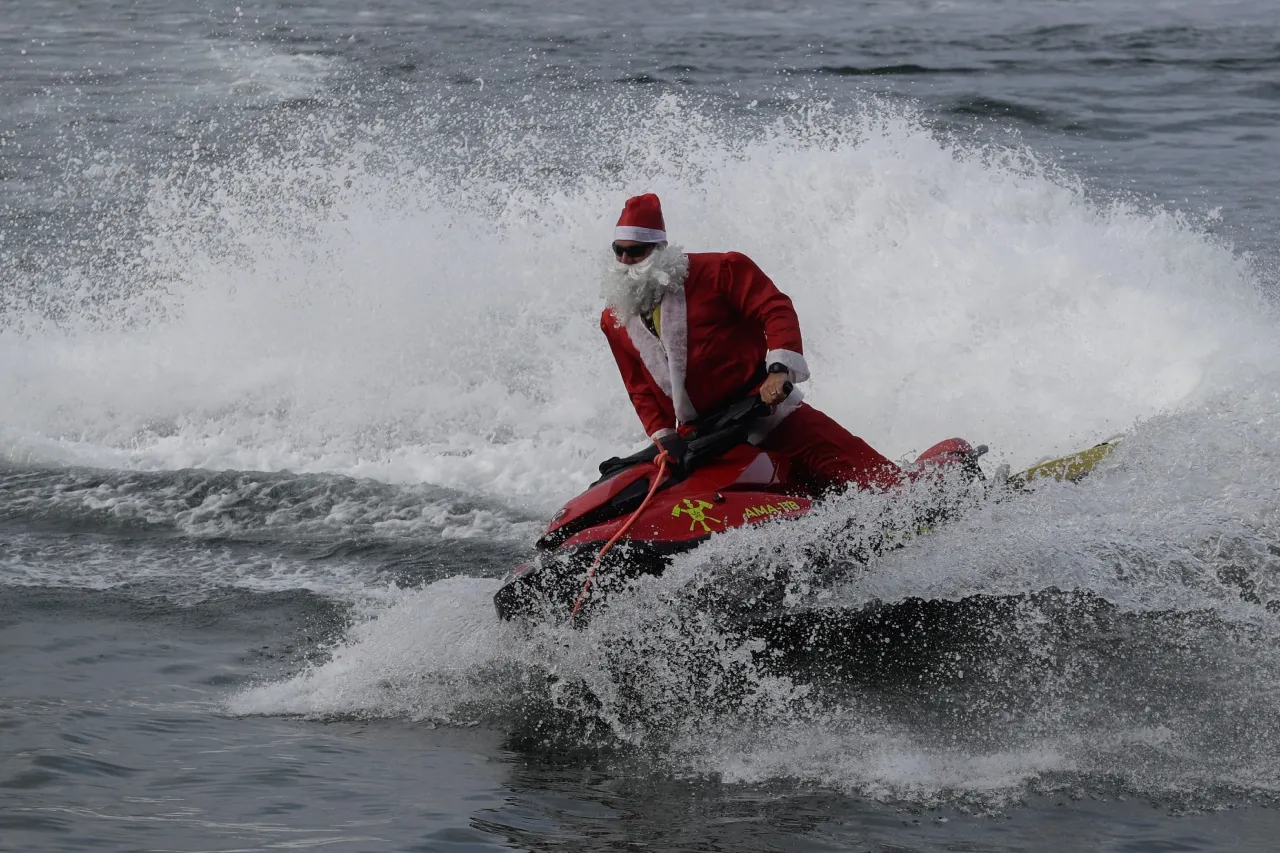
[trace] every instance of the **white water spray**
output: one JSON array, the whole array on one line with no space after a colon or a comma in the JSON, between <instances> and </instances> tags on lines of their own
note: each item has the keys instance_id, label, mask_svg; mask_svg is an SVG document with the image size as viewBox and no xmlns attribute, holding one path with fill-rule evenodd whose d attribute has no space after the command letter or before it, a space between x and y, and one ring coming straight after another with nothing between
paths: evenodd
<instances>
[{"instance_id":1,"label":"white water spray","mask_svg":"<svg viewBox=\"0 0 1280 853\"><path fill-rule=\"evenodd\" d=\"M413 150L380 149L377 129L335 154L302 149L290 158L252 160L236 171L211 169L200 186L160 182L152 196L150 244L116 282L114 306L50 321L17 309L0 328L0 447L8 459L159 469L188 467L335 472L396 482L428 482L549 509L584 483L595 459L641 437L596 325L600 258L621 198L647 188L662 194L672 233L692 249L746 249L796 301L814 374L809 399L895 458L955 433L989 443L998 456L1017 465L1128 429L1138 419L1194 406L1240 382L1265 381L1276 361L1275 323L1245 263L1175 215L1096 201L1049 173L1025 153L965 148L941 142L906 116L876 113L849 120L818 112L742 139L724 138L715 121L673 101L661 101L635 137L600 119L596 132L624 149L603 153L627 163L626 179L512 177L500 151L459 178L451 165L417 161Z\"/></svg>"}]
</instances>

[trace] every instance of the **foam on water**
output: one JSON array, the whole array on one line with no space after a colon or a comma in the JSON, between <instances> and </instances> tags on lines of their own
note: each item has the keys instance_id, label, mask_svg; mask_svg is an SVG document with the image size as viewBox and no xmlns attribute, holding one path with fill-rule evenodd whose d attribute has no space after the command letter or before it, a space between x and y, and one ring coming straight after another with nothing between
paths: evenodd
<instances>
[{"instance_id":1,"label":"foam on water","mask_svg":"<svg viewBox=\"0 0 1280 853\"><path fill-rule=\"evenodd\" d=\"M1187 533L1173 526L1130 547L1123 528L1107 526L1108 502L1122 499L1133 454L1082 487L1052 486L999 507L1013 513L940 530L831 587L806 569L801 553L815 542L805 523L777 524L725 535L681 559L661 578L646 580L585 629L553 624L531 629L493 619L493 582L459 577L400 595L394 606L350 631L325 662L283 681L261 685L229 698L228 709L239 714L298 714L310 717L403 717L435 724L498 726L546 742L567 739L577 748L624 744L664 771L753 783L787 778L888 801L997 808L1029 791L1096 789L1183 798L1204 806L1274 792L1280 672L1275 656L1280 626L1259 580L1274 577L1277 560L1250 564L1237 553L1224 559L1190 542L1171 561L1151 557ZM706 592L731 587L734 575L767 573L780 564L791 572L787 607L860 607L879 595L932 597L1033 593L1057 585L1119 600L1118 609L1060 613L1026 602L981 629L980 640L904 676L795 673L772 665L761 642L724 629ZM1066 512L1058 533L1069 539L1086 530L1085 504L1062 499L1071 490L1096 497L1105 509L1086 513L1099 529L1046 553L1047 530L1018 536L1027 515ZM884 514L877 502L855 497L838 526L849 531ZM1245 565L1246 576L1218 570Z\"/></svg>"},{"instance_id":2,"label":"foam on water","mask_svg":"<svg viewBox=\"0 0 1280 853\"><path fill-rule=\"evenodd\" d=\"M517 631L510 625L497 625L492 617L491 597L497 582L459 577L436 582L424 590L407 592L383 612L353 628L327 662L287 681L256 686L229 699L228 710L240 714L295 714L318 717L345 716L405 716L424 722L460 723L475 722L468 714L488 702L498 702L511 685L490 675L493 669L509 661L521 659Z\"/></svg>"},{"instance_id":3,"label":"foam on water","mask_svg":"<svg viewBox=\"0 0 1280 853\"><path fill-rule=\"evenodd\" d=\"M1275 443L1276 412L1280 410L1280 386L1270 380L1211 400L1202 407L1143 421L1128 435L1087 489L1054 483L1039 488L1034 500L985 504L939 537L926 537L884 562L859 585L859 594L893 600L908 595L951 599L978 593L1015 594L1049 586L1089 590L1124 608L1143 610L1214 608L1226 615L1248 616L1253 605L1280 601L1280 448Z\"/></svg>"},{"instance_id":4,"label":"foam on water","mask_svg":"<svg viewBox=\"0 0 1280 853\"><path fill-rule=\"evenodd\" d=\"M257 104L267 104L300 100L322 95L324 82L334 74L339 61L331 56L286 52L270 49L261 44L219 45L210 47L208 60L213 69L200 76L216 82L217 86L226 85L233 100Z\"/></svg>"}]
</instances>

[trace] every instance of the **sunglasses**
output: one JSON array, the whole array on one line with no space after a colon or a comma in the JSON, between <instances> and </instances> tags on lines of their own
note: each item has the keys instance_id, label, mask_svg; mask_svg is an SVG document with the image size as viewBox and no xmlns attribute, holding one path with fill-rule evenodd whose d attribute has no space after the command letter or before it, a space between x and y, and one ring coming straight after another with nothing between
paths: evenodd
<instances>
[{"instance_id":1,"label":"sunglasses","mask_svg":"<svg viewBox=\"0 0 1280 853\"><path fill-rule=\"evenodd\" d=\"M622 246L615 242L612 245L612 249L616 257L625 257L631 259L638 259L643 257L651 251L656 244L652 243L644 243L632 246Z\"/></svg>"}]
</instances>

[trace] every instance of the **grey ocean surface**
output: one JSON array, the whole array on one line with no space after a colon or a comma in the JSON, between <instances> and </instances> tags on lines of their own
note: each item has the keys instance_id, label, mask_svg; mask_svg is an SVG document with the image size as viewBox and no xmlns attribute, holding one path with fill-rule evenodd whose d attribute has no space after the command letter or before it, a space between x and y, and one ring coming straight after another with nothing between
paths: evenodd
<instances>
[{"instance_id":1,"label":"grey ocean surface","mask_svg":"<svg viewBox=\"0 0 1280 853\"><path fill-rule=\"evenodd\" d=\"M45 2L9 3L0 32L0 850L562 850L1187 851L1280 849L1280 384L1276 296L1280 287L1280 16L1273 2L885 2L648 4L261 3ZM558 506L589 482L596 462L642 439L597 327L600 258L623 198L648 189L662 193L673 237L687 248L748 250L796 301L815 373L813 401L897 459L951 430L988 443L1015 468L1124 431L1122 450L1091 480L991 506L826 588L799 582L796 607L1004 599L974 637L953 637L894 667L773 668L688 606L699 585L788 562L803 546L843 554L844 536L885 509L873 495L837 500L816 522L719 537L588 631L500 627L488 599Z\"/></svg>"}]
</instances>

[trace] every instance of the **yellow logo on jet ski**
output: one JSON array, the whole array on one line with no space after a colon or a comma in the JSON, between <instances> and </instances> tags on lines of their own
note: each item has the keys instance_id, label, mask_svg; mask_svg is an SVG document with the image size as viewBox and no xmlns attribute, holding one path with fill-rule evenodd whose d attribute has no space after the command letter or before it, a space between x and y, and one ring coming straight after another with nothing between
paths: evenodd
<instances>
[{"instance_id":1,"label":"yellow logo on jet ski","mask_svg":"<svg viewBox=\"0 0 1280 853\"><path fill-rule=\"evenodd\" d=\"M678 504L672 507L671 517L678 517L682 514L688 515L691 520L689 531L694 531L696 524L701 524L704 532L712 532L708 522L714 522L718 524L724 524L721 520L706 515L706 510L712 508L714 504L699 499L695 504L691 499L685 498L682 505Z\"/></svg>"},{"instance_id":2,"label":"yellow logo on jet ski","mask_svg":"<svg viewBox=\"0 0 1280 853\"><path fill-rule=\"evenodd\" d=\"M776 503L749 507L745 510L744 520L758 519L800 510L801 506L796 501L784 500Z\"/></svg>"}]
</instances>

